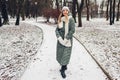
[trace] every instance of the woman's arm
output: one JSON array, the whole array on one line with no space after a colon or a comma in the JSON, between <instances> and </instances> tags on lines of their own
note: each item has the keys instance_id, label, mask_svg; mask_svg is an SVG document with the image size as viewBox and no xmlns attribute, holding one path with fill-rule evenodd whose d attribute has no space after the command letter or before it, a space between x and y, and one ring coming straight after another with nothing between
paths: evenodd
<instances>
[{"instance_id":1,"label":"woman's arm","mask_svg":"<svg viewBox=\"0 0 120 80\"><path fill-rule=\"evenodd\" d=\"M58 26L55 31L57 39L58 37L59 39L60 35L58 30Z\"/></svg>"},{"instance_id":2,"label":"woman's arm","mask_svg":"<svg viewBox=\"0 0 120 80\"><path fill-rule=\"evenodd\" d=\"M73 18L70 18L70 22L69 27L70 28L66 37L66 39L71 39L75 31L75 22Z\"/></svg>"}]
</instances>

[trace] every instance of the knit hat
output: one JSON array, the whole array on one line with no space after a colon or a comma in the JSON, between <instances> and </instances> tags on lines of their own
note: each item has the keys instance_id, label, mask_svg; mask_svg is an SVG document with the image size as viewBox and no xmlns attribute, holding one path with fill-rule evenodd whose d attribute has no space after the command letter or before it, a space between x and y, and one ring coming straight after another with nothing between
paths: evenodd
<instances>
[{"instance_id":1,"label":"knit hat","mask_svg":"<svg viewBox=\"0 0 120 80\"><path fill-rule=\"evenodd\" d=\"M61 9L63 10L61 11L66 10L70 11L68 7L66 6L65 6Z\"/></svg>"}]
</instances>

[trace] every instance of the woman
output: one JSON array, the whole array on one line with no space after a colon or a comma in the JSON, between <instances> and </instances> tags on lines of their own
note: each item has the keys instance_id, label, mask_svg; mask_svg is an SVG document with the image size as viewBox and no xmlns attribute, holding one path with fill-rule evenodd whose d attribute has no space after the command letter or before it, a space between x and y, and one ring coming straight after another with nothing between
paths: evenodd
<instances>
[{"instance_id":1,"label":"woman","mask_svg":"<svg viewBox=\"0 0 120 80\"><path fill-rule=\"evenodd\" d=\"M62 9L62 13L60 15L58 19L58 25L56 29L56 33L57 39L58 40L57 43L57 54L56 58L58 62L61 66L60 73L61 71L61 76L64 78L66 78L65 70L67 70L67 65L69 64L71 53L73 40L72 37L73 39L73 34L75 31L75 23L73 18L71 17L73 16L69 16L69 12L70 12L68 7L64 6Z\"/></svg>"}]
</instances>

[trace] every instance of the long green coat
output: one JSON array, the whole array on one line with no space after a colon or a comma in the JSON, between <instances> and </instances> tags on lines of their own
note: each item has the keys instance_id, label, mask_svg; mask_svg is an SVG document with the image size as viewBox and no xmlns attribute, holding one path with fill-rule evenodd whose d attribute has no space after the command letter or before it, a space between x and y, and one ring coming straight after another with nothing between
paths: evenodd
<instances>
[{"instance_id":1,"label":"long green coat","mask_svg":"<svg viewBox=\"0 0 120 80\"><path fill-rule=\"evenodd\" d=\"M69 63L71 54L72 46L70 47L66 47L60 44L58 40L57 42L57 47L56 54L56 58L59 64L62 65L67 65ZM68 26L69 28L68 33L66 37L66 39L70 39L72 45L73 41L73 34L75 31L75 23L73 18L71 17L69 20ZM55 33L56 31L56 34L57 38L61 36L64 40L65 30L65 24L63 21L63 28L59 29L57 26Z\"/></svg>"}]
</instances>

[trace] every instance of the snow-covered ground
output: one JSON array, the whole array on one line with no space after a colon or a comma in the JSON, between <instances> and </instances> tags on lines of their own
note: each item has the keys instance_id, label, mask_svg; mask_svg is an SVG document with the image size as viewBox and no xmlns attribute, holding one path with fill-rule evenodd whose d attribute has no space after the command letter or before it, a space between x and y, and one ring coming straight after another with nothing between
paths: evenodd
<instances>
[{"instance_id":1,"label":"snow-covered ground","mask_svg":"<svg viewBox=\"0 0 120 80\"><path fill-rule=\"evenodd\" d=\"M59 72L60 66L57 62L55 56L56 58L56 41L55 30L56 26L57 25L41 23L45 20L42 18L38 18L37 24L35 19L27 19L19 26L15 26L11 24L7 26L0 27L0 80L52 80L63 80ZM83 19L83 27L81 28L76 27L76 32L75 37L77 37L84 45L95 58L108 73L115 79L112 80L120 80L120 33L120 22L115 22L115 24L111 26L109 26L109 22L104 19L92 19L91 21L87 21ZM73 48L70 63L68 66L68 70L66 71L67 77L65 80L107 80L106 76L95 62L90 56L83 46L75 39L73 41ZM14 18L13 20L9 20L14 23ZM25 23L30 23L28 24Z\"/></svg>"},{"instance_id":2,"label":"snow-covered ground","mask_svg":"<svg viewBox=\"0 0 120 80\"><path fill-rule=\"evenodd\" d=\"M35 25L40 27L41 28L42 28L44 34L44 38L43 43L35 58L37 60L35 61L33 60L30 65L25 72L22 77L21 80L41 80L39 79L46 80L63 80L63 79L60 74L59 69L60 71L60 65L57 63L56 58L56 46L57 40L55 35L55 31L56 25L47 25L44 23L34 23L33 21L27 22L30 24ZM76 40L74 38L73 43L73 47L72 54L71 58L70 63L68 66L68 70L66 72L67 78L64 80L107 80L106 76L101 70L97 64L95 62L90 56L83 46Z\"/></svg>"},{"instance_id":3,"label":"snow-covered ground","mask_svg":"<svg viewBox=\"0 0 120 80\"><path fill-rule=\"evenodd\" d=\"M19 26L14 26L11 22L10 25L7 25L0 27L0 80L18 80L22 75L26 69L29 64L31 60L35 55L37 52L42 42L43 38L43 34L41 29L32 25L30 25L23 23Z\"/></svg>"},{"instance_id":4,"label":"snow-covered ground","mask_svg":"<svg viewBox=\"0 0 120 80\"><path fill-rule=\"evenodd\" d=\"M115 24L111 26L110 27L109 22L104 19L92 19L91 21L87 21L83 19L83 27L81 28L76 28L76 34L77 34L76 36L85 46L90 52L94 57L109 74L113 79L114 80L120 80L120 21L118 22L115 21Z\"/></svg>"}]
</instances>

